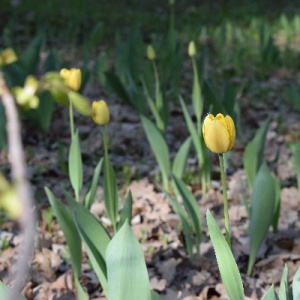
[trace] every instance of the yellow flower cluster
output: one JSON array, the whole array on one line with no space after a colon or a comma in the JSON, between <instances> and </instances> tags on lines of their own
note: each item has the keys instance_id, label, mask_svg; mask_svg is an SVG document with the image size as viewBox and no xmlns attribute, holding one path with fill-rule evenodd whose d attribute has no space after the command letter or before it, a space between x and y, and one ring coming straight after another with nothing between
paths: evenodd
<instances>
[{"instance_id":1,"label":"yellow flower cluster","mask_svg":"<svg viewBox=\"0 0 300 300\"><path fill-rule=\"evenodd\" d=\"M5 65L13 63L17 60L17 56L13 49L11 48L6 48L0 52L0 67L4 66Z\"/></svg>"}]
</instances>

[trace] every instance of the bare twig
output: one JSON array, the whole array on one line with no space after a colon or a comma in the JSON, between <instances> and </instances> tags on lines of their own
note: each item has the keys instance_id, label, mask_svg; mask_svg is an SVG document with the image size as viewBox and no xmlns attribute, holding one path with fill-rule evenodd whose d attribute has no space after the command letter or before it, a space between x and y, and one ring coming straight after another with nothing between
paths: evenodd
<instances>
[{"instance_id":1,"label":"bare twig","mask_svg":"<svg viewBox=\"0 0 300 300\"><path fill-rule=\"evenodd\" d=\"M7 122L6 124L7 128L8 150L9 159L11 166L13 180L16 185L19 198L22 203L23 210L19 220L21 231L23 237L18 248L18 257L15 268L15 274L11 274L13 282L13 288L9 300L13 300L17 299L17 293L21 292L24 285L29 268L34 248L34 243L36 220L36 215L34 209L34 204L32 191L26 175L26 166L24 153L22 145L20 127L17 110L14 99L7 87L2 74L0 72L0 88L2 100L5 110Z\"/></svg>"}]
</instances>

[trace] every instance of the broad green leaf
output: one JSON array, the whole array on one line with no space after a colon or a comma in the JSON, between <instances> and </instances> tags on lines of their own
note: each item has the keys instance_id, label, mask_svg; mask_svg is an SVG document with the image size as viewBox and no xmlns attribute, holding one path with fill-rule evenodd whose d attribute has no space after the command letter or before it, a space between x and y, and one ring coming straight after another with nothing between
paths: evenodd
<instances>
[{"instance_id":1,"label":"broad green leaf","mask_svg":"<svg viewBox=\"0 0 300 300\"><path fill-rule=\"evenodd\" d=\"M121 81L118 76L117 76L113 73L109 72L105 72L105 76L107 84L112 91L123 100L124 103L134 108L135 107L133 102L130 96L125 87Z\"/></svg>"},{"instance_id":2,"label":"broad green leaf","mask_svg":"<svg viewBox=\"0 0 300 300\"><path fill-rule=\"evenodd\" d=\"M300 141L299 141L295 143L293 154L294 158L295 168L297 176L297 180L298 190L299 196L300 194Z\"/></svg>"},{"instance_id":3,"label":"broad green leaf","mask_svg":"<svg viewBox=\"0 0 300 300\"><path fill-rule=\"evenodd\" d=\"M178 151L174 159L172 167L172 173L177 176L177 177L182 178L186 164L186 163L190 148L192 139L191 137L188 137L181 146Z\"/></svg>"},{"instance_id":4,"label":"broad green leaf","mask_svg":"<svg viewBox=\"0 0 300 300\"><path fill-rule=\"evenodd\" d=\"M103 161L103 158L101 158L98 163L94 171L93 177L87 192L84 199L84 206L88 209L90 209L94 201L96 193L98 183Z\"/></svg>"},{"instance_id":5,"label":"broad green leaf","mask_svg":"<svg viewBox=\"0 0 300 300\"><path fill-rule=\"evenodd\" d=\"M229 299L240 300L244 300L244 291L241 278L238 267L236 263L230 248L227 242L221 232L214 218L208 209L206 215L209 233L211 238L217 261L222 280L226 290Z\"/></svg>"},{"instance_id":6,"label":"broad green leaf","mask_svg":"<svg viewBox=\"0 0 300 300\"><path fill-rule=\"evenodd\" d=\"M289 289L288 284L289 286L288 273L288 268L286 264L285 264L281 279L280 284L279 292L278 295L280 300L289 300Z\"/></svg>"},{"instance_id":7,"label":"broad green leaf","mask_svg":"<svg viewBox=\"0 0 300 300\"><path fill-rule=\"evenodd\" d=\"M256 175L262 163L263 159L264 145L268 127L271 119L267 119L261 126L257 131L254 137L248 144L245 150L243 157L243 162L250 188L254 187L253 186Z\"/></svg>"},{"instance_id":8,"label":"broad green leaf","mask_svg":"<svg viewBox=\"0 0 300 300\"><path fill-rule=\"evenodd\" d=\"M31 110L26 113L29 119L34 122L37 126L46 132L49 128L51 122L55 104L54 103L53 98L49 92L43 92L38 95L40 101L39 105L37 109Z\"/></svg>"},{"instance_id":9,"label":"broad green leaf","mask_svg":"<svg viewBox=\"0 0 300 300\"><path fill-rule=\"evenodd\" d=\"M41 32L39 32L30 43L27 47L24 53L20 56L21 58L21 64L25 67L28 74L34 74L36 73L39 62L39 57L42 45L43 45L44 39L44 34Z\"/></svg>"},{"instance_id":10,"label":"broad green leaf","mask_svg":"<svg viewBox=\"0 0 300 300\"><path fill-rule=\"evenodd\" d=\"M118 206L119 202L118 199L117 186L115 174L114 170L111 164L107 153L105 153L104 160L104 197L107 213L112 223L114 230L116 233L117 225Z\"/></svg>"},{"instance_id":11,"label":"broad green leaf","mask_svg":"<svg viewBox=\"0 0 300 300\"><path fill-rule=\"evenodd\" d=\"M251 274L252 269L255 262L256 256L258 252L262 242L266 235L271 224L272 224L274 216L274 209L276 197L276 187L274 179L266 163L263 162L258 172L254 182L251 198L250 228L249 230L250 238L250 244L249 259L247 275Z\"/></svg>"},{"instance_id":12,"label":"broad green leaf","mask_svg":"<svg viewBox=\"0 0 300 300\"><path fill-rule=\"evenodd\" d=\"M185 212L181 206L176 199L173 199L170 194L165 191L166 196L176 214L179 218L182 225L183 232L185 240L185 246L189 257L190 255L190 258L193 254L192 244L192 240L191 238L193 234L193 233L187 220L188 220L187 216Z\"/></svg>"},{"instance_id":13,"label":"broad green leaf","mask_svg":"<svg viewBox=\"0 0 300 300\"><path fill-rule=\"evenodd\" d=\"M192 221L193 227L193 229L195 233L195 240L197 252L198 254L200 253L201 233L201 218L199 205L194 196L188 189L184 182L180 179L174 175L173 176L174 182L179 194L182 198L185 207L188 214Z\"/></svg>"},{"instance_id":14,"label":"broad green leaf","mask_svg":"<svg viewBox=\"0 0 300 300\"><path fill-rule=\"evenodd\" d=\"M133 204L132 194L130 190L129 192L126 199L122 210L120 214L120 220L118 226L118 228L121 228L125 222L127 220L129 224L131 224L132 214L132 202Z\"/></svg>"},{"instance_id":15,"label":"broad green leaf","mask_svg":"<svg viewBox=\"0 0 300 300\"><path fill-rule=\"evenodd\" d=\"M122 300L126 299L135 300L151 300L151 296L149 279L144 257L144 254L138 241L128 223L127 221L116 234L109 244L106 251L107 274L108 282L108 300Z\"/></svg>"},{"instance_id":16,"label":"broad green leaf","mask_svg":"<svg viewBox=\"0 0 300 300\"><path fill-rule=\"evenodd\" d=\"M299 266L294 276L292 284L292 290L293 298L294 300L299 299L300 299L300 266Z\"/></svg>"},{"instance_id":17,"label":"broad green leaf","mask_svg":"<svg viewBox=\"0 0 300 300\"><path fill-rule=\"evenodd\" d=\"M74 276L78 278L80 274L82 253L81 250L81 241L80 236L77 229L72 217L70 210L65 207L60 200L57 199L49 189L45 186L45 191L47 195L49 201L55 213L55 215L62 230L66 239L67 244L69 248L71 258L71 262Z\"/></svg>"},{"instance_id":18,"label":"broad green leaf","mask_svg":"<svg viewBox=\"0 0 300 300\"><path fill-rule=\"evenodd\" d=\"M179 100L182 108L187 126L193 141L194 146L197 153L200 153L201 151L201 144L199 135L194 125L191 117L189 113L186 105L182 97L180 96L179 95Z\"/></svg>"},{"instance_id":19,"label":"broad green leaf","mask_svg":"<svg viewBox=\"0 0 300 300\"><path fill-rule=\"evenodd\" d=\"M76 201L66 192L66 197L68 201L69 210L73 213L74 221L77 227L79 233L85 245L90 261L102 287L107 295L107 278L106 271L105 254L107 246L110 241L110 236L106 230L90 211L81 204Z\"/></svg>"},{"instance_id":20,"label":"broad green leaf","mask_svg":"<svg viewBox=\"0 0 300 300\"><path fill-rule=\"evenodd\" d=\"M279 300L278 296L275 291L274 286L273 284L268 290L265 295L264 294L263 300Z\"/></svg>"},{"instance_id":21,"label":"broad green leaf","mask_svg":"<svg viewBox=\"0 0 300 300\"><path fill-rule=\"evenodd\" d=\"M9 299L9 295L11 290L9 286L5 285L0 279L0 299ZM27 300L24 296L20 295L17 296L19 297L15 300ZM156 298L152 298L152 300L153 300Z\"/></svg>"},{"instance_id":22,"label":"broad green leaf","mask_svg":"<svg viewBox=\"0 0 300 300\"><path fill-rule=\"evenodd\" d=\"M77 129L72 139L69 152L68 164L69 174L70 181L75 193L76 200L79 201L79 197L80 191L82 187L83 174L82 167L82 160L80 147L79 134Z\"/></svg>"},{"instance_id":23,"label":"broad green leaf","mask_svg":"<svg viewBox=\"0 0 300 300\"><path fill-rule=\"evenodd\" d=\"M141 114L141 119L144 130L149 143L162 173L163 181L164 188L168 190L168 177L170 173L171 168L170 166L170 162L169 151L166 143L160 132L154 124L146 117L142 115Z\"/></svg>"}]
</instances>

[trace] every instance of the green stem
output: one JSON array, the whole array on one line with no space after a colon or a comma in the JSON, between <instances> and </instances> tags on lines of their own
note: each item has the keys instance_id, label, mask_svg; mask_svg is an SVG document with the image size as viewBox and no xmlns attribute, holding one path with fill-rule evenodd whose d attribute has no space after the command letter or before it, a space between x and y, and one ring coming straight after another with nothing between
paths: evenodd
<instances>
[{"instance_id":1,"label":"green stem","mask_svg":"<svg viewBox=\"0 0 300 300\"><path fill-rule=\"evenodd\" d=\"M226 177L224 165L224 156L223 154L219 154L220 168L221 173L221 177L223 193L224 214L225 223L225 227L226 241L231 249L230 234L229 220L228 207L227 190L226 181Z\"/></svg>"},{"instance_id":2,"label":"green stem","mask_svg":"<svg viewBox=\"0 0 300 300\"><path fill-rule=\"evenodd\" d=\"M107 138L105 130L105 126L101 126L102 134L103 143L104 151L105 156L108 158L108 151L107 142Z\"/></svg>"},{"instance_id":3,"label":"green stem","mask_svg":"<svg viewBox=\"0 0 300 300\"><path fill-rule=\"evenodd\" d=\"M70 127L71 137L73 141L74 133L75 135L74 126L74 121L73 110L73 106L71 101L69 101L69 115Z\"/></svg>"}]
</instances>

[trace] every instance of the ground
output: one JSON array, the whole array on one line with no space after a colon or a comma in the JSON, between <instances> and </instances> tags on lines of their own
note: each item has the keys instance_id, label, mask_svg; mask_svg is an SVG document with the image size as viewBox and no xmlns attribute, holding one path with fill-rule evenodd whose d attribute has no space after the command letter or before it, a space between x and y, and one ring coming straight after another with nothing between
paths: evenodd
<instances>
[{"instance_id":1,"label":"ground","mask_svg":"<svg viewBox=\"0 0 300 300\"><path fill-rule=\"evenodd\" d=\"M285 262L289 266L290 281L300 263L300 217L299 195L296 186L295 174L290 145L300 133L299 114L288 105L280 106L280 98L273 101L271 94L269 100L246 106L241 102L243 137L238 137L234 147L228 157L228 174L229 214L232 237L232 249L242 276L245 292L247 299L260 299L268 287L273 283L278 287ZM157 186L158 169L138 118L133 110L127 107L117 99L112 99L110 103L111 121L107 127L111 159L117 171L121 203L130 189L134 198L132 227L141 244L145 256L152 288L161 294L163 299L227 299L225 290L221 280L206 224L205 213L209 208L221 228L224 228L222 195L216 155L210 154L213 165L213 178L211 189L203 196L200 187L194 183L189 186L198 199L202 218L203 230L200 256L188 257L186 252L178 218L169 204L165 196ZM66 108L57 107L49 133L36 132L30 123L24 122L22 129L24 144L27 152L29 176L35 190L39 220L37 231L34 256L24 293L30 299L75 299L72 277L68 256L64 246L64 236L55 219L51 214L47 214L49 205L42 186L48 186L58 198L63 199L61 183L68 188L67 177L60 164L58 153L59 145L69 145L69 128ZM278 234L270 230L260 250L252 275L246 276L249 248L248 217L242 200L248 193L245 174L242 163L242 156L246 143L265 119L269 115L272 120L267 134L264 157L281 182L281 207ZM91 176L97 159L102 154L100 130L87 118L76 114L75 119L81 136L84 165L84 179L86 183ZM16 224L6 219L1 226L2 251L0 257L0 277L5 283L8 279L8 273L14 265L19 238ZM176 107L172 108L167 138L173 154L188 134L182 114ZM84 256L80 281L89 294L90 299L105 299L96 277L89 265L84 248ZM100 181L95 202L92 207L92 211L104 224L108 224L103 203L102 181ZM191 152L188 162L188 169L196 170L196 159ZM1 152L1 167L7 170L8 166L5 152ZM269 78L264 84L271 84L276 78ZM66 146L63 151L66 159Z\"/></svg>"}]
</instances>

